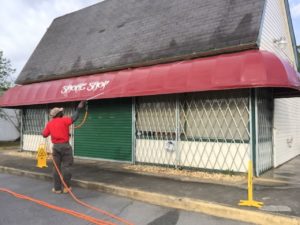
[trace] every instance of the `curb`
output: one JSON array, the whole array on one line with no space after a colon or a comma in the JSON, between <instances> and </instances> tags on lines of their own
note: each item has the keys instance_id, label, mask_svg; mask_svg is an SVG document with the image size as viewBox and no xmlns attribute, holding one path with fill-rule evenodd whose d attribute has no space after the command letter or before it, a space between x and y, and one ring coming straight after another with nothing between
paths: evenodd
<instances>
[{"instance_id":1,"label":"curb","mask_svg":"<svg viewBox=\"0 0 300 225\"><path fill-rule=\"evenodd\" d=\"M193 182L202 183L215 184L229 186L244 188L247 188L247 177L242 181L229 182L225 181L220 181L212 179L201 178L186 176L177 176L169 174L161 174L149 172L133 170L131 169L124 169L122 166L119 168L108 166L102 166L103 170L120 172L125 173L130 173L161 178L181 181L186 182ZM276 186L279 185L279 186L286 185L292 185L295 183L288 182L284 180L268 178L258 177L254 177L253 182L254 185ZM88 159L83 159L79 157L73 157L80 163L89 161L93 163L98 162L98 160ZM26 152L30 155L31 154L32 159L35 159L36 152L26 151L22 152ZM16 156L15 153L14 155L10 155L12 156ZM20 157L25 157L23 156L17 156ZM27 157L29 156L24 156Z\"/></svg>"},{"instance_id":2,"label":"curb","mask_svg":"<svg viewBox=\"0 0 300 225\"><path fill-rule=\"evenodd\" d=\"M104 192L145 202L166 207L179 209L197 212L219 217L245 222L266 225L264 224L281 225L283 224L288 225L300 225L300 218L288 216L278 215L249 210L239 209L216 203L193 199L155 193L142 191L137 189L121 187L98 182L92 182L73 179L72 181L76 186L84 188L93 189ZM0 172L3 172L11 174L24 176L46 180L52 180L52 176L47 174L32 172L13 168L0 166Z\"/></svg>"},{"instance_id":3,"label":"curb","mask_svg":"<svg viewBox=\"0 0 300 225\"><path fill-rule=\"evenodd\" d=\"M136 174L146 176L156 177L161 178L180 181L186 182L190 182L205 183L223 185L227 186L240 187L246 187L247 185L247 178L246 178L242 181L229 182L216 180L214 179L206 179L188 176L177 176L169 174L162 174L150 172L140 171L125 168L122 166L117 167L107 166L103 165L105 166L101 166L102 171L103 170L110 171L122 172L120 173ZM74 157L75 160L76 158L76 164L81 164L82 162L86 163L88 162L95 163L99 162L98 160L88 159L83 159L79 157ZM36 159L36 152L24 151L22 151L28 153L29 157L29 158L34 159ZM17 156L22 158L23 157L27 158L28 156L22 156L14 154L16 153L15 151L13 155L10 154L9 156ZM51 160L49 160L49 164L53 164Z\"/></svg>"}]
</instances>

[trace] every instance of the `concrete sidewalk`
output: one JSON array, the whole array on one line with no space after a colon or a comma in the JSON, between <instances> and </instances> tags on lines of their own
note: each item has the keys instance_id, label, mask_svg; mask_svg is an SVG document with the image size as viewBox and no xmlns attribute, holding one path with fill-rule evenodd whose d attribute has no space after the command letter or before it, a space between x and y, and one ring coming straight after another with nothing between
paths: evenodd
<instances>
[{"instance_id":1,"label":"concrete sidewalk","mask_svg":"<svg viewBox=\"0 0 300 225\"><path fill-rule=\"evenodd\" d=\"M238 206L238 201L247 199L247 190L246 177L240 182L226 182L218 180L210 180L185 176L172 175L149 172L142 172L138 170L132 170L127 164L89 160L76 160L73 169L73 185L94 189L163 206L176 208L205 213L211 215L258 224L300 224L300 157L298 157L278 169L270 171L258 179L255 179L254 194L255 200L264 202L264 207L260 209ZM36 160L29 154L20 153L15 150L0 150L0 172L5 172L48 180L52 180L51 176L52 166L51 160L48 160L48 168L44 169L35 168Z\"/></svg>"}]
</instances>

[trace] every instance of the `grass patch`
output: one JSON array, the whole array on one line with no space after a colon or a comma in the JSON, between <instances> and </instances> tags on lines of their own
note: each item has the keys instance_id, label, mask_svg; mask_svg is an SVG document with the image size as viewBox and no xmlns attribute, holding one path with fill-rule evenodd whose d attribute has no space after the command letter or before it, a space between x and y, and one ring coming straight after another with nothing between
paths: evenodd
<instances>
[{"instance_id":1,"label":"grass patch","mask_svg":"<svg viewBox=\"0 0 300 225\"><path fill-rule=\"evenodd\" d=\"M20 141L18 140L16 141L0 141L0 148L11 147L20 146Z\"/></svg>"}]
</instances>

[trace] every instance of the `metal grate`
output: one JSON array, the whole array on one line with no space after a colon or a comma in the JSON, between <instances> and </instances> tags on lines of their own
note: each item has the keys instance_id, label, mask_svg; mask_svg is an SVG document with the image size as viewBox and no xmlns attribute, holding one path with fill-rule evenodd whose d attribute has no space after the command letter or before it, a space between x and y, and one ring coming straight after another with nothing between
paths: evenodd
<instances>
[{"instance_id":1,"label":"metal grate","mask_svg":"<svg viewBox=\"0 0 300 225\"><path fill-rule=\"evenodd\" d=\"M151 96L149 97L142 97L137 99L136 112L136 137L139 141L136 141L137 148L136 153L136 161L158 164L175 165L176 163L176 157L173 153L175 150L176 146L174 146L176 137L176 100L174 96ZM166 148L166 151L160 151L160 149L163 149Z\"/></svg>"},{"instance_id":2,"label":"metal grate","mask_svg":"<svg viewBox=\"0 0 300 225\"><path fill-rule=\"evenodd\" d=\"M246 171L250 147L249 140L249 90L237 90L233 91L226 91L195 93L183 95L169 96L141 97L137 99L136 110L136 162L167 165L165 166L173 166L188 167L219 170Z\"/></svg>"},{"instance_id":3,"label":"metal grate","mask_svg":"<svg viewBox=\"0 0 300 225\"><path fill-rule=\"evenodd\" d=\"M22 150L32 151L36 151L39 144L45 142L45 140L41 134L46 124L49 120L49 109L52 108L45 105L42 106L37 106L29 108L24 108L22 111L23 115L22 116L22 125L23 123L22 132ZM58 107L65 107L64 112L65 116L71 116L73 109L72 104L67 104ZM74 142L73 126L70 131L70 143L72 146ZM52 149L52 145L50 139L51 138L47 138L46 143L49 150Z\"/></svg>"},{"instance_id":4,"label":"metal grate","mask_svg":"<svg viewBox=\"0 0 300 225\"><path fill-rule=\"evenodd\" d=\"M45 109L41 108L29 108L23 110L23 120L24 118L23 125L23 133L25 134L36 135L40 135L45 125Z\"/></svg>"},{"instance_id":5,"label":"metal grate","mask_svg":"<svg viewBox=\"0 0 300 225\"><path fill-rule=\"evenodd\" d=\"M23 123L22 132L22 145L21 149L24 150L32 151L36 151L39 144L43 142L44 142L44 138L42 137L41 133L45 125L46 119L45 114L46 116L46 109L42 108L42 106L35 106L37 107L30 108L26 108L22 110L23 115L22 118L22 125Z\"/></svg>"},{"instance_id":6,"label":"metal grate","mask_svg":"<svg viewBox=\"0 0 300 225\"><path fill-rule=\"evenodd\" d=\"M272 143L273 143L272 137L273 119L273 114L274 100L272 97L272 89L257 89L257 118L258 122L257 127L258 127L257 138L257 142L256 165L256 175L259 175L269 169L273 167L273 147Z\"/></svg>"}]
</instances>

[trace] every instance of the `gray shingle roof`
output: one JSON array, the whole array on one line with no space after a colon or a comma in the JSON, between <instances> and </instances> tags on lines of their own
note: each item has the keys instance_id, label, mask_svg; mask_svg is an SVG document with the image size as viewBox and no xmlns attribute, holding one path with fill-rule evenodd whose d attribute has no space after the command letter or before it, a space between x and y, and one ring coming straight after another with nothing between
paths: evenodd
<instances>
[{"instance_id":1,"label":"gray shingle roof","mask_svg":"<svg viewBox=\"0 0 300 225\"><path fill-rule=\"evenodd\" d=\"M171 61L189 58L214 52L223 52L227 49L246 48L255 48L259 33L265 0L177 0L107 0L100 3L78 11L55 19L38 45L17 79L17 83L22 84L63 78L88 74L98 72Z\"/></svg>"}]
</instances>

